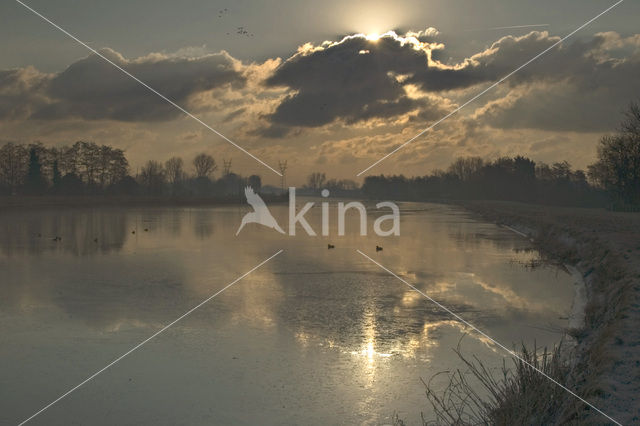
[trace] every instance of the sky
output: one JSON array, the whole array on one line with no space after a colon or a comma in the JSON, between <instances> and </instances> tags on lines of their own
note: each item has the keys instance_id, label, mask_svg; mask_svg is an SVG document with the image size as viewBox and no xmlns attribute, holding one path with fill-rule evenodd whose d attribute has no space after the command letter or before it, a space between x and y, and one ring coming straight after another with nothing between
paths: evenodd
<instances>
[{"instance_id":1,"label":"sky","mask_svg":"<svg viewBox=\"0 0 640 426\"><path fill-rule=\"evenodd\" d=\"M24 2L275 169L281 160L288 160L287 183L300 185L311 171L325 172L328 177L354 179L358 173L613 4L610 0L509 1L505 0L389 1L162 1L28 0ZM614 131L627 104L640 98L640 28L640 2L627 0L366 173L422 175L447 167L458 156L480 156L487 159L520 154L549 163L566 160L579 169L594 161L599 137ZM220 162L232 159L232 170L245 175L258 173L266 183L279 184L279 176L155 95L14 0L0 3L0 143L9 141L60 146L84 139L125 149L134 172L149 159L163 161L177 155L189 162L197 153L207 152Z\"/></svg>"}]
</instances>

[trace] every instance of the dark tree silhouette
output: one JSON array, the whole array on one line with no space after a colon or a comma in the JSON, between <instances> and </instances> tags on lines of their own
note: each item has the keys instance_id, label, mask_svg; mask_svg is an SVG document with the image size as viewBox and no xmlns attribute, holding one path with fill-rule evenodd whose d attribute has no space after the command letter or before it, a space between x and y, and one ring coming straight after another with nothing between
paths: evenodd
<instances>
[{"instance_id":1,"label":"dark tree silhouette","mask_svg":"<svg viewBox=\"0 0 640 426\"><path fill-rule=\"evenodd\" d=\"M59 188L58 193L62 195L83 195L85 186L83 182L76 174L72 173L68 173L62 177Z\"/></svg>"},{"instance_id":2,"label":"dark tree silhouette","mask_svg":"<svg viewBox=\"0 0 640 426\"><path fill-rule=\"evenodd\" d=\"M520 156L514 158L504 157L491 161L482 161L472 158L457 159L446 172L436 170L430 175L412 178L401 176L367 176L362 187L362 192L370 198L425 201L485 199L531 202L547 204L578 206L599 206L604 204L603 192L588 185L583 171L579 170L573 171L568 161L556 163L551 167L542 163L537 165L533 160Z\"/></svg>"},{"instance_id":3,"label":"dark tree silhouette","mask_svg":"<svg viewBox=\"0 0 640 426\"><path fill-rule=\"evenodd\" d=\"M139 195L139 185L137 181L133 177L129 176L125 176L125 177L115 184L110 187L110 192L113 194L119 194L131 196L135 195Z\"/></svg>"},{"instance_id":4,"label":"dark tree silhouette","mask_svg":"<svg viewBox=\"0 0 640 426\"><path fill-rule=\"evenodd\" d=\"M79 141L70 146L54 147L49 148L40 143L25 145L7 143L0 147L0 195L34 194L69 195L121 195L134 196L151 195L155 196L168 195L183 197L203 197L222 196L226 199L239 196L244 186L250 184L257 190L261 190L261 178L257 174L247 178L231 173L216 181L210 176L217 168L214 159L206 154L199 154L193 162L198 176L189 176L184 169L184 161L178 157L173 157L163 163L152 161L146 163L135 178L128 175L129 165L123 151L106 145L98 145L92 142Z\"/></svg>"},{"instance_id":5,"label":"dark tree silhouette","mask_svg":"<svg viewBox=\"0 0 640 426\"><path fill-rule=\"evenodd\" d=\"M165 162L165 168L167 180L171 184L175 185L181 182L185 178L185 174L183 166L183 162L182 158L178 157L173 157Z\"/></svg>"},{"instance_id":6,"label":"dark tree silhouette","mask_svg":"<svg viewBox=\"0 0 640 426\"><path fill-rule=\"evenodd\" d=\"M217 182L218 191L225 195L230 196L241 196L243 188L246 184L246 180L242 178L238 175L232 172L227 174L220 178Z\"/></svg>"},{"instance_id":7,"label":"dark tree silhouette","mask_svg":"<svg viewBox=\"0 0 640 426\"><path fill-rule=\"evenodd\" d=\"M23 183L26 175L29 155L28 151L21 145L10 143L6 143L0 150L0 177L2 186L6 187L9 194L15 194L17 190Z\"/></svg>"},{"instance_id":8,"label":"dark tree silhouette","mask_svg":"<svg viewBox=\"0 0 640 426\"><path fill-rule=\"evenodd\" d=\"M626 205L640 205L640 106L633 102L628 110L617 134L604 136L600 141L598 148L598 161L587 169L590 180L610 192L615 200Z\"/></svg>"},{"instance_id":9,"label":"dark tree silhouette","mask_svg":"<svg viewBox=\"0 0 640 426\"><path fill-rule=\"evenodd\" d=\"M59 186L62 177L58 166L58 161L54 159L52 172L53 174L52 179L52 183L55 187Z\"/></svg>"},{"instance_id":10,"label":"dark tree silhouette","mask_svg":"<svg viewBox=\"0 0 640 426\"><path fill-rule=\"evenodd\" d=\"M29 159L26 184L26 190L28 194L35 195L40 195L45 191L46 187L46 182L42 174L42 167L39 160L38 155L35 148L31 148L29 154Z\"/></svg>"},{"instance_id":11,"label":"dark tree silhouette","mask_svg":"<svg viewBox=\"0 0 640 426\"><path fill-rule=\"evenodd\" d=\"M453 174L462 181L468 181L472 176L476 175L481 169L484 164L484 162L481 158L477 157L469 157L467 158L459 158L451 164L449 168L449 172Z\"/></svg>"},{"instance_id":12,"label":"dark tree silhouette","mask_svg":"<svg viewBox=\"0 0 640 426\"><path fill-rule=\"evenodd\" d=\"M146 164L140 171L140 180L142 185L150 195L158 196L162 194L165 181L165 172L162 164L156 161L150 160Z\"/></svg>"},{"instance_id":13,"label":"dark tree silhouette","mask_svg":"<svg viewBox=\"0 0 640 426\"><path fill-rule=\"evenodd\" d=\"M217 168L216 162L213 157L205 153L201 153L194 158L193 163L196 173L196 177L204 177L209 178L213 172L214 173Z\"/></svg>"},{"instance_id":14,"label":"dark tree silhouette","mask_svg":"<svg viewBox=\"0 0 640 426\"><path fill-rule=\"evenodd\" d=\"M326 177L325 173L315 172L309 175L307 179L307 186L312 189L317 190L321 189L326 181Z\"/></svg>"},{"instance_id":15,"label":"dark tree silhouette","mask_svg":"<svg viewBox=\"0 0 640 426\"><path fill-rule=\"evenodd\" d=\"M252 187L253 188L255 192L259 192L262 186L262 182L260 176L256 175L252 175L248 177L247 181L248 185Z\"/></svg>"}]
</instances>

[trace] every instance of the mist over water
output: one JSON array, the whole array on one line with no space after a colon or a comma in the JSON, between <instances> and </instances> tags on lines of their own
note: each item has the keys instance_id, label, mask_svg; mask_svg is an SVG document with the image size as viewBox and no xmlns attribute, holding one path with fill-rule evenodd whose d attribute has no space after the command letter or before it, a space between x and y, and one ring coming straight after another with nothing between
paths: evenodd
<instances>
[{"instance_id":1,"label":"mist over water","mask_svg":"<svg viewBox=\"0 0 640 426\"><path fill-rule=\"evenodd\" d=\"M418 422L421 410L428 419L430 410L420 378L427 380L437 372L462 367L453 351L466 330L449 315L357 253L358 248L507 346L523 342L540 346L557 344L571 308L573 287L570 275L552 266L529 269L524 265L537 257L529 242L508 230L476 221L454 207L417 203L403 203L400 237L360 236L357 214L349 213L345 237L338 237L333 203L330 237L308 237L300 227L295 238L252 224L234 237L246 207L129 209L125 208L18 211L0 213L0 424L16 424L282 248L285 252L36 418L32 424L289 424L388 423L394 411L410 424ZM492 368L500 368L506 354L471 332L462 341L463 352L476 355ZM321 227L321 210L318 203L306 217L319 235ZM287 206L269 206L282 228L287 227ZM370 213L368 230L376 214Z\"/></svg>"}]
</instances>

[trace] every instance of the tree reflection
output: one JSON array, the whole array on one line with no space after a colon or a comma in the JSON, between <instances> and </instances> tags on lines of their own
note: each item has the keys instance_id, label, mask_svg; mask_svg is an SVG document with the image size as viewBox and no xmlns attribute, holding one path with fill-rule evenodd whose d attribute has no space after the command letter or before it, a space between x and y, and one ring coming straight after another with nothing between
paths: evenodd
<instances>
[{"instance_id":1,"label":"tree reflection","mask_svg":"<svg viewBox=\"0 0 640 426\"><path fill-rule=\"evenodd\" d=\"M2 223L0 230L0 249L5 256L12 256L26 253L33 254L39 254L49 251L60 251L78 256L85 256L100 253L107 253L122 250L127 234L127 222L125 213L118 210L81 209L81 210L66 209L64 210L50 210L45 212L35 211L18 211L6 212L0 216Z\"/></svg>"}]
</instances>

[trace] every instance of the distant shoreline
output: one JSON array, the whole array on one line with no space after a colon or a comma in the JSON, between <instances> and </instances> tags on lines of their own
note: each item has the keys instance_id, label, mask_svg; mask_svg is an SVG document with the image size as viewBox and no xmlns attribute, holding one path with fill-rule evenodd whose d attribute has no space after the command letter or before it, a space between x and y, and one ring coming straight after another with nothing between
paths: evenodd
<instances>
[{"instance_id":1,"label":"distant shoreline","mask_svg":"<svg viewBox=\"0 0 640 426\"><path fill-rule=\"evenodd\" d=\"M247 204L244 197L236 196L212 197L161 197L139 196L111 196L105 195L83 196L19 196L0 196L0 211L42 208L85 208L108 207L209 207ZM266 203L288 203L288 194L259 194Z\"/></svg>"}]
</instances>

